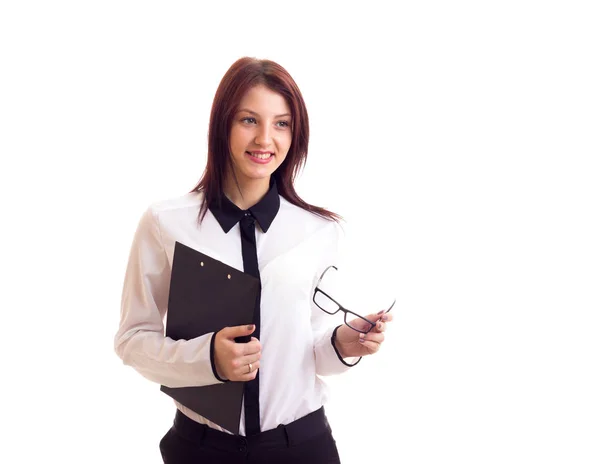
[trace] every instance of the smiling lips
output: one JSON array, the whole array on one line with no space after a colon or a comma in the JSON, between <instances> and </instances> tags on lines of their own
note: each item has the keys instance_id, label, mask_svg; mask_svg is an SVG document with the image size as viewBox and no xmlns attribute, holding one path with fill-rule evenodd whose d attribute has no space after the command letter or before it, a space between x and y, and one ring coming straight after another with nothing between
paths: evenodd
<instances>
[{"instance_id":1,"label":"smiling lips","mask_svg":"<svg viewBox=\"0 0 600 464\"><path fill-rule=\"evenodd\" d=\"M273 153L271 152L257 151L248 152L247 150L246 154L248 154L253 161L263 164L268 163L273 155Z\"/></svg>"}]
</instances>

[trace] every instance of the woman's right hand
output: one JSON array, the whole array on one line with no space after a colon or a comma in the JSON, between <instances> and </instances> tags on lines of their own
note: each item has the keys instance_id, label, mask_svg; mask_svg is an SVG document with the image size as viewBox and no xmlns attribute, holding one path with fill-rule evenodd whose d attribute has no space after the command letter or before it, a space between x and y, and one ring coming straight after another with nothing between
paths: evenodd
<instances>
[{"instance_id":1,"label":"woman's right hand","mask_svg":"<svg viewBox=\"0 0 600 464\"><path fill-rule=\"evenodd\" d=\"M255 329L255 325L242 325L244 326L226 327L217 332L215 336L214 351L214 356L215 364L219 377L231 381L249 381L255 378L257 371L260 366L261 348L260 341L253 336L248 343L237 343L235 340L236 337L248 336L253 333Z\"/></svg>"}]
</instances>

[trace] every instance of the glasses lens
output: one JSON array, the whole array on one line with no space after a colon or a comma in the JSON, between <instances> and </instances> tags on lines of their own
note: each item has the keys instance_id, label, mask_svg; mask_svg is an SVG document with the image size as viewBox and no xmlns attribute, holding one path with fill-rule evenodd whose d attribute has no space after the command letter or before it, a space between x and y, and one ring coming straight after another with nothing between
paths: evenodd
<instances>
[{"instance_id":1,"label":"glasses lens","mask_svg":"<svg viewBox=\"0 0 600 464\"><path fill-rule=\"evenodd\" d=\"M320 291L317 291L315 295L314 301L321 309L330 314L333 314L337 312L339 308L338 304L331 300L330 298Z\"/></svg>"},{"instance_id":2,"label":"glasses lens","mask_svg":"<svg viewBox=\"0 0 600 464\"><path fill-rule=\"evenodd\" d=\"M372 328L372 324L367 320L360 317L356 315L347 313L345 316L345 322L348 326L357 331L361 332L366 333Z\"/></svg>"}]
</instances>

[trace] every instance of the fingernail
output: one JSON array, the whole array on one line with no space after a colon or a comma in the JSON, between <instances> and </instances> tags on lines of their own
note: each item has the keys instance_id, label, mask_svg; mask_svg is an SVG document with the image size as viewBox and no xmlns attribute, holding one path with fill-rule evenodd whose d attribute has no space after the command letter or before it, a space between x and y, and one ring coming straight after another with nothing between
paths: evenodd
<instances>
[{"instance_id":1,"label":"fingernail","mask_svg":"<svg viewBox=\"0 0 600 464\"><path fill-rule=\"evenodd\" d=\"M248 331L249 330L253 330L254 329L254 325L251 324L247 326Z\"/></svg>"},{"instance_id":2,"label":"fingernail","mask_svg":"<svg viewBox=\"0 0 600 464\"><path fill-rule=\"evenodd\" d=\"M365 335L364 333L360 333L359 337L360 341L364 341Z\"/></svg>"},{"instance_id":3,"label":"fingernail","mask_svg":"<svg viewBox=\"0 0 600 464\"><path fill-rule=\"evenodd\" d=\"M388 316L386 315L384 315L381 319L382 321L386 321L388 320Z\"/></svg>"},{"instance_id":4,"label":"fingernail","mask_svg":"<svg viewBox=\"0 0 600 464\"><path fill-rule=\"evenodd\" d=\"M365 341L364 338L359 338L359 342L362 343L366 342Z\"/></svg>"},{"instance_id":5,"label":"fingernail","mask_svg":"<svg viewBox=\"0 0 600 464\"><path fill-rule=\"evenodd\" d=\"M377 315L381 315L384 311L385 310L382 310L378 312Z\"/></svg>"},{"instance_id":6,"label":"fingernail","mask_svg":"<svg viewBox=\"0 0 600 464\"><path fill-rule=\"evenodd\" d=\"M383 325L380 321L380 323L378 323L377 328L380 329L384 326Z\"/></svg>"}]
</instances>

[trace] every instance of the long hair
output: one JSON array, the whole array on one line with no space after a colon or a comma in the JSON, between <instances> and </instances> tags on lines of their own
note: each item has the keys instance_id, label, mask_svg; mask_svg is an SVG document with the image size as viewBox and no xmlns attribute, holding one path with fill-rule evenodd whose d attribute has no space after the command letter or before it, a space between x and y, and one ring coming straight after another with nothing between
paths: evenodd
<instances>
[{"instance_id":1,"label":"long hair","mask_svg":"<svg viewBox=\"0 0 600 464\"><path fill-rule=\"evenodd\" d=\"M292 116L292 142L284 162L273 172L279 194L291 203L305 210L327 219L337 221L342 220L341 216L326 209L308 204L299 197L294 187L294 180L306 163L309 138L309 123L305 102L297 85L288 72L281 65L269 60L261 60L249 57L244 57L234 62L223 77L217 89L213 102L209 121L207 165L199 182L190 192L204 192L198 220L202 221L210 204L219 198L224 188L225 177L231 162L230 155L229 137L234 117L240 101L248 90L258 85L263 85L282 96L290 107Z\"/></svg>"}]
</instances>

